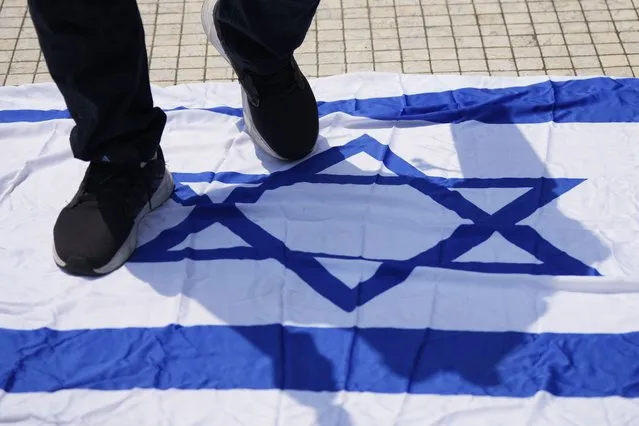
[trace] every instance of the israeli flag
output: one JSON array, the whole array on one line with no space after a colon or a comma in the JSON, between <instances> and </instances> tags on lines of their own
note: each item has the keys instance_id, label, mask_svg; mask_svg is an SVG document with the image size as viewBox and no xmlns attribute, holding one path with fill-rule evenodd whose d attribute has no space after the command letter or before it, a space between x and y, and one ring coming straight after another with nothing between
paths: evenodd
<instances>
[{"instance_id":1,"label":"israeli flag","mask_svg":"<svg viewBox=\"0 0 639 426\"><path fill-rule=\"evenodd\" d=\"M313 80L321 117L319 148L307 159L289 165L270 158L257 149L244 131L239 86L233 83L198 84L154 89L155 102L169 113L162 145L177 186L171 200L143 220L137 250L126 265L107 277L91 280L63 275L51 260L52 228L59 211L74 194L87 165L72 158L67 137L73 125L57 90L50 84L0 88L0 374L0 425L194 426L199 425L373 426L482 425L639 425L639 81L632 79L443 77L364 73Z\"/></svg>"}]
</instances>

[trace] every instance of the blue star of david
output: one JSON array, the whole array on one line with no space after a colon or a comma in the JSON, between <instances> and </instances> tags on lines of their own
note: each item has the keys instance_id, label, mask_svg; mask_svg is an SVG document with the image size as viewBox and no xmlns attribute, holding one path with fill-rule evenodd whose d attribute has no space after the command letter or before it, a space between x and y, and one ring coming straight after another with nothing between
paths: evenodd
<instances>
[{"instance_id":1,"label":"blue star of david","mask_svg":"<svg viewBox=\"0 0 639 426\"><path fill-rule=\"evenodd\" d=\"M416 267L431 267L500 274L512 273L559 276L600 276L599 272L552 245L530 226L516 224L580 184L585 179L515 178L467 178L453 179L428 176L391 151L389 147L368 136L364 135L342 146L330 148L286 170L266 175L249 175L231 172L217 173L175 173L176 190L172 198L179 204L193 208L190 214L179 224L162 232L153 240L139 247L130 262L176 262L184 259L203 260L238 259L257 260L274 259L295 273L318 293L342 309L349 312L405 281ZM370 185L407 185L472 223L459 225L449 237L407 260L375 259L291 250L281 241L247 218L236 204L256 203L265 192L303 182L308 183ZM537 264L482 262L455 262L459 257L490 238L494 233L498 233L511 243L531 254L543 263ZM248 243L249 247L171 250L192 234L199 232L216 223L220 223ZM347 286L328 271L317 259L366 259L381 263L372 277L353 288ZM462 196L455 188L531 188L526 192L493 214L489 214ZM366 153L383 164L398 176L352 176L324 174L325 170L359 153ZM232 184L253 184L234 188L223 202L215 203L205 194L197 195L186 183L215 181Z\"/></svg>"}]
</instances>

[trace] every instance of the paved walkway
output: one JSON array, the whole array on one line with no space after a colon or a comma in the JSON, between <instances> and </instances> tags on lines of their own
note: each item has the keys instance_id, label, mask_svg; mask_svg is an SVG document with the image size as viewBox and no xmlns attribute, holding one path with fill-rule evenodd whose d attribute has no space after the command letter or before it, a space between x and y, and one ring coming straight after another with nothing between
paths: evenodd
<instances>
[{"instance_id":1,"label":"paved walkway","mask_svg":"<svg viewBox=\"0 0 639 426\"><path fill-rule=\"evenodd\" d=\"M505 75L586 75L639 76L639 0L338 0L323 0L317 16L297 58L307 75L312 77L367 70L413 73ZM205 40L200 23L201 0L139 0L145 24L151 67L151 81L158 85L232 79L232 71ZM0 0L0 84L10 85L50 81L25 4L26 0Z\"/></svg>"}]
</instances>

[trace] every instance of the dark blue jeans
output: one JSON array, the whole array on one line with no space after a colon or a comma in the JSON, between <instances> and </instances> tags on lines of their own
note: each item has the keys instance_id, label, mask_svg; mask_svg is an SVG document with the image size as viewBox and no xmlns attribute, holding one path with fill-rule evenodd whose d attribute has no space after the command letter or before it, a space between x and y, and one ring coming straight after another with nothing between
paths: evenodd
<instances>
[{"instance_id":1,"label":"dark blue jeans","mask_svg":"<svg viewBox=\"0 0 639 426\"><path fill-rule=\"evenodd\" d=\"M50 74L63 96L75 124L70 137L71 147L75 158L86 161L97 161L106 156L114 163L138 163L151 157L159 145L166 121L166 114L154 105L150 89L147 54L144 31L137 3L133 0L28 0L29 9ZM320 0L220 0L219 17L224 44L234 64L258 73L270 73L286 62L303 41Z\"/></svg>"}]
</instances>

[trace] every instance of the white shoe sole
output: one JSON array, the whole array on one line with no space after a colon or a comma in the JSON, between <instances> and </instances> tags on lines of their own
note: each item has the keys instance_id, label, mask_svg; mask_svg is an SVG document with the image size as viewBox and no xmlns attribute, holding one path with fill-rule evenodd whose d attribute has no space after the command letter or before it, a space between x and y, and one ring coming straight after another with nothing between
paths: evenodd
<instances>
[{"instance_id":1,"label":"white shoe sole","mask_svg":"<svg viewBox=\"0 0 639 426\"><path fill-rule=\"evenodd\" d=\"M201 21L208 40L224 58L230 65L232 65L218 37L213 16L214 9L218 0L205 0L201 10ZM269 155L275 158L283 161L287 161L285 158L277 154L268 144L262 136L256 129L252 118L248 100L246 93L242 87L242 98L243 114L246 125L246 129L248 134L255 143L265 152Z\"/></svg>"},{"instance_id":2,"label":"white shoe sole","mask_svg":"<svg viewBox=\"0 0 639 426\"><path fill-rule=\"evenodd\" d=\"M105 265L99 268L93 269L93 272L97 275L104 275L112 272L124 264L129 258L137 246L138 229L142 220L146 215L160 206L170 197L174 189L174 182L170 172L166 170L163 180L151 198L150 202L146 203L135 219L133 227L130 233L123 244L118 250L112 259ZM53 252L54 261L59 267L64 269L67 265L59 256L54 245Z\"/></svg>"}]
</instances>

